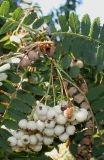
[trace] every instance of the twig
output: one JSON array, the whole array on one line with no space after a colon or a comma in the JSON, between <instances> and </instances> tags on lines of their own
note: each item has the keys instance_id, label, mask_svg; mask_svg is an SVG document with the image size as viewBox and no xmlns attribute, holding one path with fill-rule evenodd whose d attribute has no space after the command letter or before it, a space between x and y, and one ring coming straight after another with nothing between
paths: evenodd
<instances>
[{"instance_id":1,"label":"twig","mask_svg":"<svg viewBox=\"0 0 104 160\"><path fill-rule=\"evenodd\" d=\"M53 80L53 64L51 62L51 66L52 78L52 85L53 91L54 103L54 107L56 103L56 98L54 97L56 97L54 85Z\"/></svg>"}]
</instances>

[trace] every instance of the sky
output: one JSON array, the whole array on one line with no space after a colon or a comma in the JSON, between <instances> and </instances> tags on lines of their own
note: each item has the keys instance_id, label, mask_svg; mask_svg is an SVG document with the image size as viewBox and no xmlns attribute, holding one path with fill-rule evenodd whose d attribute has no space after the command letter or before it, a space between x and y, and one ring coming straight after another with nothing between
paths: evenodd
<instances>
[{"instance_id":1,"label":"sky","mask_svg":"<svg viewBox=\"0 0 104 160\"><path fill-rule=\"evenodd\" d=\"M76 11L79 16L80 20L82 18L84 14L88 13L90 16L91 20L92 20L96 17L100 17L101 21L101 25L102 24L104 23L104 0L82 0L83 3L77 6L77 7ZM59 7L60 5L65 4L65 0L23 0L26 1L32 1L33 3L38 2L40 5L44 15L46 15L51 11L54 9L60 8Z\"/></svg>"},{"instance_id":2,"label":"sky","mask_svg":"<svg viewBox=\"0 0 104 160\"><path fill-rule=\"evenodd\" d=\"M76 11L80 18L82 18L83 15L87 13L90 15L91 20L92 20L96 17L100 17L101 21L101 24L104 24L104 0L83 0L83 3L77 7Z\"/></svg>"}]
</instances>

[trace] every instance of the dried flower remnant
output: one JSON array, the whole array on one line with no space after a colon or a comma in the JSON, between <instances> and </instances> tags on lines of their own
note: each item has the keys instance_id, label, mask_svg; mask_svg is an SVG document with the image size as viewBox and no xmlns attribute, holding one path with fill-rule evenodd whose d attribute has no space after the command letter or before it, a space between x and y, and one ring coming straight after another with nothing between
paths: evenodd
<instances>
[{"instance_id":1,"label":"dried flower remnant","mask_svg":"<svg viewBox=\"0 0 104 160\"><path fill-rule=\"evenodd\" d=\"M46 55L50 57L53 57L54 55L55 48L54 43L50 41L47 41L43 43L40 43L40 49L44 55Z\"/></svg>"},{"instance_id":2,"label":"dried flower remnant","mask_svg":"<svg viewBox=\"0 0 104 160\"><path fill-rule=\"evenodd\" d=\"M48 57L52 57L54 56L54 52L55 48L54 43L53 41L46 41L40 42L42 41L38 41L36 42L35 42L27 47L24 51L24 55L21 60L18 67L22 67L23 68L28 66L33 62L37 61L40 57L40 55L47 55Z\"/></svg>"},{"instance_id":3,"label":"dried flower remnant","mask_svg":"<svg viewBox=\"0 0 104 160\"><path fill-rule=\"evenodd\" d=\"M75 160L75 159L71 153L67 144L68 143L63 143L59 145L58 144L58 149L59 149L58 151L55 147L52 151L48 152L46 152L45 155L53 159L54 160Z\"/></svg>"}]
</instances>

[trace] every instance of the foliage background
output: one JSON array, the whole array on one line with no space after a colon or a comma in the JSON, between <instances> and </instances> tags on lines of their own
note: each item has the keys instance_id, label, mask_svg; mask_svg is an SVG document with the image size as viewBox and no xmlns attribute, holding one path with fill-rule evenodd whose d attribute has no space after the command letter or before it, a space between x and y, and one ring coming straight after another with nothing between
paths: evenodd
<instances>
[{"instance_id":1,"label":"foliage background","mask_svg":"<svg viewBox=\"0 0 104 160\"><path fill-rule=\"evenodd\" d=\"M79 72L83 75L88 85L89 92L87 96L92 106L95 118L95 132L93 136L94 140L93 151L93 156L97 159L104 159L104 150L103 152L104 144L104 129L103 131L104 123L103 117L104 113L104 26L100 26L100 20L98 17L94 19L92 25L88 14L84 15L80 23L77 14L69 12L69 6L71 11L75 9L76 3L74 0L71 7L67 1L66 5L61 7L57 12L57 17L53 19L53 13L48 16L42 16L38 20L34 22L34 19L38 16L33 12L28 14L28 15L22 23L19 21L25 11L17 7L16 3L12 2L11 0L7 0L1 5L0 10L0 54L5 54L5 58L7 58L11 55L7 54L11 51L16 52L18 48L18 44L12 43L10 41L6 34L7 32L11 32L15 31L18 27L22 27L29 32L29 39L26 43L33 42L39 35L42 40L46 37L40 34L38 29L45 21L50 26L51 34L53 40L57 42L56 50L54 57L57 62L60 56L61 57L59 63L62 69L67 71L73 79L76 77ZM15 87L20 81L20 75L16 74L16 65L12 66L11 70L7 72L8 76L7 80L3 82L3 86L0 87L0 90L4 90L4 93L0 93L0 102L5 102L9 104L7 108L1 103L0 104L0 111L1 115L0 120L2 126L4 124L7 128L17 129L17 123L21 118L25 118L27 114L31 113L31 106L35 103L36 99L42 97L45 93L47 89L43 87L43 82L49 80L50 64L46 57L40 64L41 59L32 66L37 67L37 71L34 73L29 73L27 72L25 76L31 80L28 83L23 81L22 87L25 91L19 89ZM31 160L36 157L37 160L43 158L44 151L38 154L28 153L13 153L8 145L7 141L6 141L9 136L8 132L1 128L0 129L0 158L4 160L10 159L11 160L25 160L30 158ZM70 66L72 55L77 58L83 60L85 67L81 70L77 70L75 74L75 69L67 70ZM79 133L74 137L76 142L71 148L72 153L75 155L77 146L83 135ZM57 30L56 23L60 26L60 30ZM30 24L34 23L31 29ZM58 100L59 96L55 99ZM48 159L45 156L44 159ZM70 30L68 29L70 25ZM24 70L21 72L24 73ZM1 60L0 64L2 64Z\"/></svg>"}]
</instances>

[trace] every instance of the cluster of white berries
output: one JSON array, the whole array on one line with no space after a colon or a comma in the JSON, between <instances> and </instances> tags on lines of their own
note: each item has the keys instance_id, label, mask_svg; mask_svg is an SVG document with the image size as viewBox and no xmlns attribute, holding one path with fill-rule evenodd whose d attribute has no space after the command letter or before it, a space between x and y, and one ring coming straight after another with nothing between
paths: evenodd
<instances>
[{"instance_id":1,"label":"cluster of white berries","mask_svg":"<svg viewBox=\"0 0 104 160\"><path fill-rule=\"evenodd\" d=\"M42 145L46 145L47 146L51 145L56 137L62 142L64 142L69 139L70 136L75 134L76 129L75 126L76 125L79 123L83 122L87 119L88 113L88 111L87 110L83 108L79 108L75 106L74 105L74 110L72 114L71 119L69 119L65 116L64 112L68 103L67 101L60 101L56 106L52 107L47 106L42 103L41 104L38 100L36 107L35 106L35 110L33 110L31 114L28 118L28 120L24 119L20 120L18 126L19 126L19 130L18 131L14 131L12 132L12 136L8 138L8 142L9 142L13 150L17 152L26 151L33 151L38 152L42 149Z\"/></svg>"}]
</instances>

